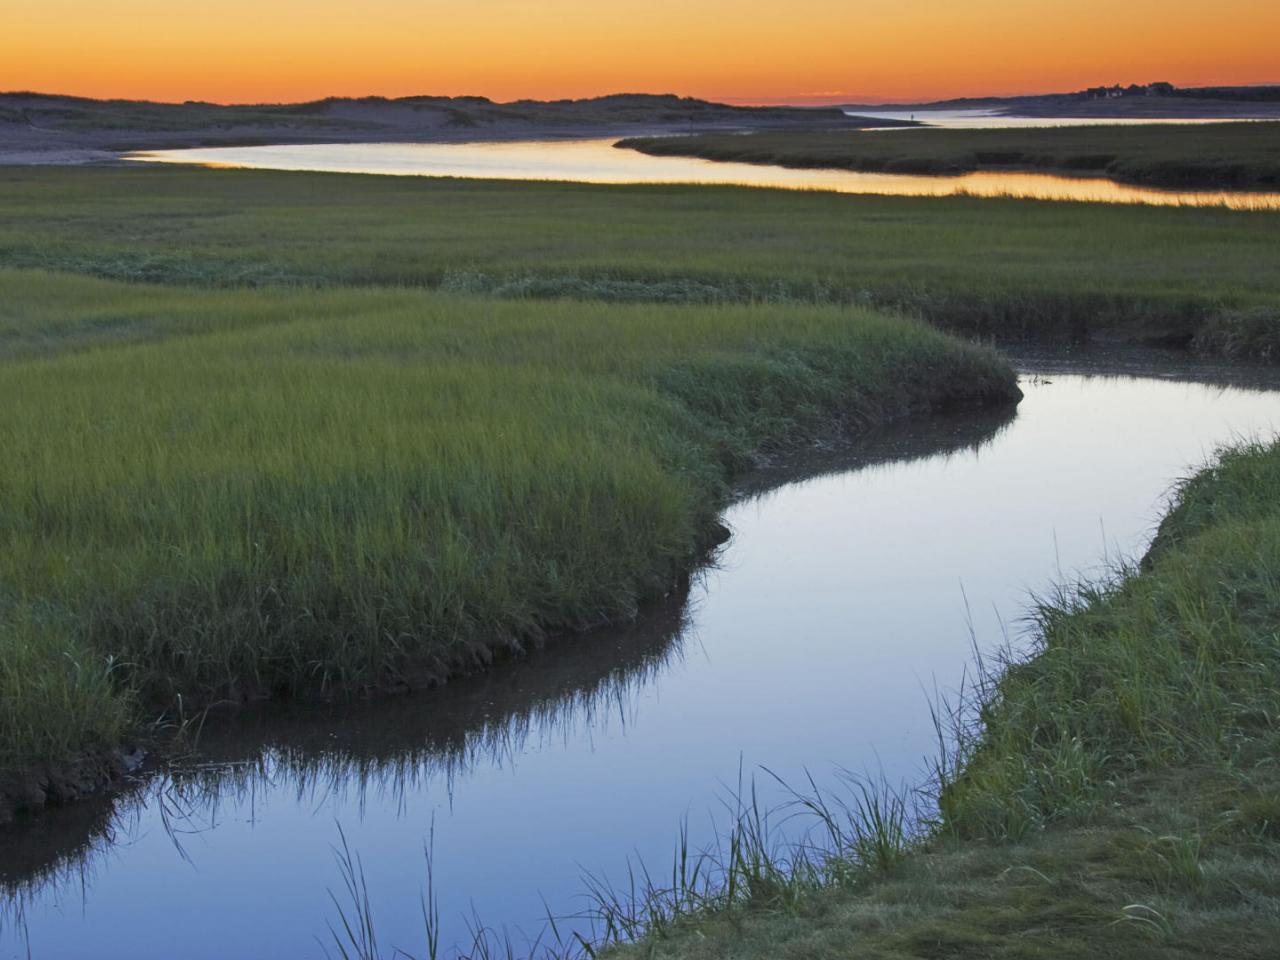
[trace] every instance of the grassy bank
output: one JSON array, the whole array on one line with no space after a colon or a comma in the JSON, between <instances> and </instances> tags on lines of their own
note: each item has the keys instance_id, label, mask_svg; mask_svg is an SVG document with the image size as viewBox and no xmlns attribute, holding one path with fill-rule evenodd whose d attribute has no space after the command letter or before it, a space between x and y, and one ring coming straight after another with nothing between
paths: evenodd
<instances>
[{"instance_id":1,"label":"grassy bank","mask_svg":"<svg viewBox=\"0 0 1280 960\"><path fill-rule=\"evenodd\" d=\"M804 131L633 138L620 141L619 146L658 156L689 156L721 161L771 164L803 168L832 168L871 172L952 175L984 170L1015 170L1101 176L1128 183L1176 189L1280 189L1280 122L1193 125L1094 126L1009 129L923 129L904 131Z\"/></svg>"},{"instance_id":2,"label":"grassy bank","mask_svg":"<svg viewBox=\"0 0 1280 960\"><path fill-rule=\"evenodd\" d=\"M662 958L1009 957L1271 957L1280 936L1280 723L1280 635L1280 444L1230 451L1183 486L1145 562L1114 583L1074 591L1041 606L1036 649L989 674L958 726L958 752L939 767L935 824L924 839L907 842L900 801L873 792L856 795L848 821L836 807L817 808L831 827L833 857L809 854L785 862L761 846L751 815L738 825L735 850L716 863L729 868L734 888L696 883L692 894L650 890L638 900L601 898L616 931L641 920L654 932L618 955Z\"/></svg>"},{"instance_id":3,"label":"grassy bank","mask_svg":"<svg viewBox=\"0 0 1280 960\"><path fill-rule=\"evenodd\" d=\"M852 303L904 309L940 325L986 337L1158 339L1248 356L1280 356L1280 271L1276 267L1276 213L960 198L861 197L724 187L607 186L438 180L425 178L175 169L0 168L0 263L125 280L207 287L408 285L519 298L569 297L615 301L688 302Z\"/></svg>"},{"instance_id":4,"label":"grassy bank","mask_svg":"<svg viewBox=\"0 0 1280 960\"><path fill-rule=\"evenodd\" d=\"M1015 400L1014 374L996 357L915 323L857 308L667 306L508 302L405 289L197 290L127 284L32 270L1 270L0 275L0 532L0 768L10 772L113 743L132 724L161 710L187 711L220 697L358 692L434 682L556 633L632 616L640 603L670 591L707 545L732 477L755 449L876 423L911 410Z\"/></svg>"}]
</instances>

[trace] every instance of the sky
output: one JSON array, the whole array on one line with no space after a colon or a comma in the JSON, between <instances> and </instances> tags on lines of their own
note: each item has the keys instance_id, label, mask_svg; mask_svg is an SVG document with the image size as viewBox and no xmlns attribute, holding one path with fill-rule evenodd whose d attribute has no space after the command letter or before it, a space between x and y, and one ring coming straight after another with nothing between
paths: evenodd
<instances>
[{"instance_id":1,"label":"sky","mask_svg":"<svg viewBox=\"0 0 1280 960\"><path fill-rule=\"evenodd\" d=\"M533 0L361 0L218 0L202 3L173 0L0 0L0 90L33 90L90 96L228 102L280 102L329 96L482 95L497 99L585 97L617 92L671 93L737 102L898 101L1075 90L1091 85L1166 80L1182 85L1280 82L1280 1L1223 0L1207 5L1179 0L1080 0L1051 6L1038 0L684 0Z\"/></svg>"}]
</instances>

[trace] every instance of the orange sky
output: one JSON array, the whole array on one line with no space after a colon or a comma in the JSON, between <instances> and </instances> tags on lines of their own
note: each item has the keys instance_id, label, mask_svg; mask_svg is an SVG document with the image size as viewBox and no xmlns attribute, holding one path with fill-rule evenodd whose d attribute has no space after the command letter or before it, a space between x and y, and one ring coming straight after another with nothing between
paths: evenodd
<instances>
[{"instance_id":1,"label":"orange sky","mask_svg":"<svg viewBox=\"0 0 1280 960\"><path fill-rule=\"evenodd\" d=\"M0 90L23 89L100 96L252 102L295 100L332 95L484 94L495 99L577 97L613 92L663 92L742 101L829 99L912 99L1077 89L1088 85L1165 79L1181 84L1280 82L1280 0L1219 0L1209 6L1177 0L1079 0L1054 6L1029 0L778 0L771 2L644 0L592 3L581 0L476 0L446 3L433 0L211 0L0 0Z\"/></svg>"}]
</instances>

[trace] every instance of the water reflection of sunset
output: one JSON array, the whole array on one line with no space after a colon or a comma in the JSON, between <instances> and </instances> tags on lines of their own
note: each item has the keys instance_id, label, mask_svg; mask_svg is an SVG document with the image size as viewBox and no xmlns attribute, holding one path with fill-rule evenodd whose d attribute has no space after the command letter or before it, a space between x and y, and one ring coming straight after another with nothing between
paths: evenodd
<instances>
[{"instance_id":1,"label":"water reflection of sunset","mask_svg":"<svg viewBox=\"0 0 1280 960\"><path fill-rule=\"evenodd\" d=\"M1270 0L1221 0L1210 17L1189 6L1139 0L1125 5L1089 0L1054 8L1025 0L977 0L963 5L924 0L905 5L853 0L803 0L785 5L708 0L695 4L656 0L590 3L579 0L460 3L375 0L359 5L331 0L230 0L204 5L125 0L105 4L75 0L10 5L0 46L0 89L29 89L99 96L236 101L292 100L334 95L483 94L497 99L577 97L620 91L668 91L719 99L913 99L1081 88L1092 84L1166 79L1183 85L1280 81L1275 39L1280 33L1280 5Z\"/></svg>"},{"instance_id":2,"label":"water reflection of sunset","mask_svg":"<svg viewBox=\"0 0 1280 960\"><path fill-rule=\"evenodd\" d=\"M465 178L569 181L592 183L685 183L738 185L876 195L1010 197L1071 201L1186 206L1223 206L1246 210L1280 210L1280 193L1213 191L1176 191L1129 185L1095 177L1073 177L1013 171L977 172L956 176L925 176L858 172L828 169L801 169L653 155L613 148L613 138L570 141L522 141L437 144L352 144L221 147L139 152L133 159L214 167L460 177Z\"/></svg>"}]
</instances>

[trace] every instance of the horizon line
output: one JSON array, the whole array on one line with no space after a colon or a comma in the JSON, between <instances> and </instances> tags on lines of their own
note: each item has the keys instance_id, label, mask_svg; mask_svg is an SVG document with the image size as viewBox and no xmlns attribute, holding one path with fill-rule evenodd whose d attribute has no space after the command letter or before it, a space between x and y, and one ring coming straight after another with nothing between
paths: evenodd
<instances>
[{"instance_id":1,"label":"horizon line","mask_svg":"<svg viewBox=\"0 0 1280 960\"><path fill-rule=\"evenodd\" d=\"M378 100L391 101L421 99L455 100L478 99L497 104L579 102L619 97L668 97L745 107L834 107L848 104L889 107L967 101L998 100L1037 97L1067 96L1083 92L1087 87L1074 90L1028 91L957 95L932 98L904 98L891 95L849 92L813 93L755 97L729 96L703 96L666 91L623 90L577 97L521 97L502 101L481 93L457 94L413 93L407 94L332 94L295 100L211 100L199 98L169 99L140 96L94 96L89 94L22 89L0 90L0 96L30 96L88 100L100 102L131 102L173 106L201 104L222 107L234 107L305 104L336 100ZM1280 86L1278 80L1242 83L1194 84L1183 86L1173 81L1178 89L1244 89ZM1096 86L1129 86L1171 81L1117 82Z\"/></svg>"}]
</instances>

